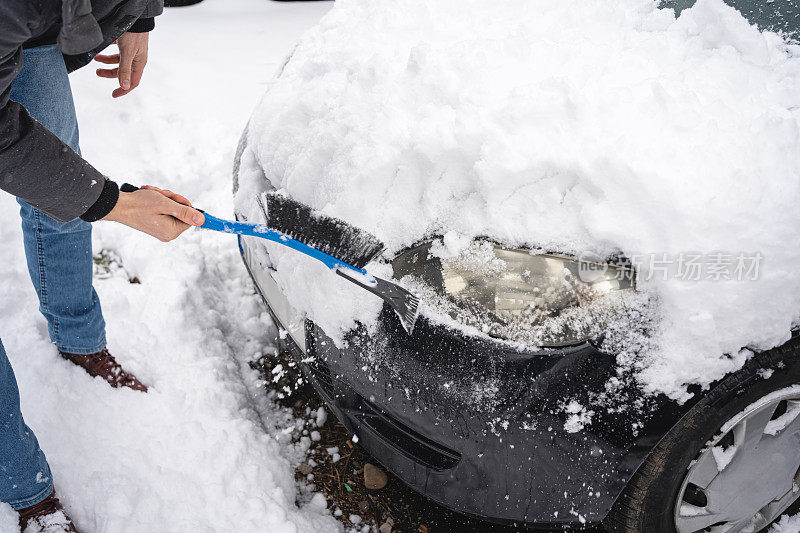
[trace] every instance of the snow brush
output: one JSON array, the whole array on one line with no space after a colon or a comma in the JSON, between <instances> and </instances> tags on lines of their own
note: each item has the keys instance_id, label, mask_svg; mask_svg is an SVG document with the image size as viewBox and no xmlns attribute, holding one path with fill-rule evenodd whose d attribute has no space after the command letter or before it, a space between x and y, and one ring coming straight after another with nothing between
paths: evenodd
<instances>
[{"instance_id":1,"label":"snow brush","mask_svg":"<svg viewBox=\"0 0 800 533\"><path fill-rule=\"evenodd\" d=\"M261 238L286 246L320 261L338 275L381 298L394 310L406 332L412 334L419 312L419 299L395 283L371 275L363 268L384 250L384 245L372 235L341 220L323 215L292 199L274 192L268 192L256 198L266 218L266 224L258 224L220 219L198 209L204 213L205 221L201 228L227 233ZM126 183L119 189L124 192L131 192L139 188Z\"/></svg>"}]
</instances>

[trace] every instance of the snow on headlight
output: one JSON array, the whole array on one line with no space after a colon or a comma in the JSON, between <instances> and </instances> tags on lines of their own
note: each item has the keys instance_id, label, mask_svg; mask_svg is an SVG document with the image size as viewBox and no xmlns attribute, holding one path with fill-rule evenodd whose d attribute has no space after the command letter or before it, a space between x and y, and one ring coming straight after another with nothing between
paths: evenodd
<instances>
[{"instance_id":1,"label":"snow on headlight","mask_svg":"<svg viewBox=\"0 0 800 533\"><path fill-rule=\"evenodd\" d=\"M579 278L579 259L505 248L485 241L476 241L454 256L440 258L430 251L442 245L435 241L410 249L393 260L394 275L423 296L425 314L435 321L450 323L500 339L524 344L530 347L554 347L578 344L598 335L613 321L624 319L625 309L632 304L626 296L633 286L633 270L606 264L602 278L596 275L588 283Z\"/></svg>"}]
</instances>

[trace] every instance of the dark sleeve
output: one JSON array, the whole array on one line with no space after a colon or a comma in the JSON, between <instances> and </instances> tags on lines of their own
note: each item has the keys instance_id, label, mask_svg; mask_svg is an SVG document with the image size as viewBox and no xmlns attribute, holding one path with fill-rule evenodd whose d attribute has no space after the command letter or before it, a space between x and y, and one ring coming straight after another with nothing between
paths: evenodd
<instances>
[{"instance_id":1,"label":"dark sleeve","mask_svg":"<svg viewBox=\"0 0 800 533\"><path fill-rule=\"evenodd\" d=\"M95 202L80 218L87 222L94 222L103 218L111 212L116 205L119 198L119 194L120 190L117 184L111 180L106 180L100 195Z\"/></svg>"},{"instance_id":2,"label":"dark sleeve","mask_svg":"<svg viewBox=\"0 0 800 533\"><path fill-rule=\"evenodd\" d=\"M133 33L146 33L152 31L155 27L155 18L139 18L128 30L128 32Z\"/></svg>"},{"instance_id":3,"label":"dark sleeve","mask_svg":"<svg viewBox=\"0 0 800 533\"><path fill-rule=\"evenodd\" d=\"M60 221L67 221L83 215L99 198L104 188L106 180L101 173L94 168L43 126L32 118L23 106L10 100L11 83L22 67L22 45L30 36L29 27L35 27L37 14L30 6L32 2L11 0L0 2L0 188Z\"/></svg>"}]
</instances>

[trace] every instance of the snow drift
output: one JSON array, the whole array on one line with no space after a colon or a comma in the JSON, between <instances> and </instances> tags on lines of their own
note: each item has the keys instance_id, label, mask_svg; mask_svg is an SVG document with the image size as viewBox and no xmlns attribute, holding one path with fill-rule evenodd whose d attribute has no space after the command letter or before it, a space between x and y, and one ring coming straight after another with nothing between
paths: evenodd
<instances>
[{"instance_id":1,"label":"snow drift","mask_svg":"<svg viewBox=\"0 0 800 533\"><path fill-rule=\"evenodd\" d=\"M454 243L484 235L503 244L575 254L620 252L639 261L639 289L657 299L657 327L649 352L636 356L640 379L648 390L685 398L686 383L706 384L740 367L752 349L767 349L786 341L800 311L800 209L800 48L774 32L762 32L721 0L701 0L678 16L651 0L505 0L341 0L314 30L306 34L250 119L236 202L240 212L252 213L253 194L270 182L302 202L375 233L394 253L430 235L449 235ZM332 333L350 327L354 319L372 322L381 306L368 295L362 297L302 259L276 251L272 258L290 302ZM746 279L678 279L676 259L689 254L762 257L757 274ZM656 272L653 257L672 261L669 272Z\"/></svg>"},{"instance_id":2,"label":"snow drift","mask_svg":"<svg viewBox=\"0 0 800 533\"><path fill-rule=\"evenodd\" d=\"M299 421L267 396L261 378L248 363L273 350L274 328L242 265L232 236L202 231L188 232L169 246L119 224L94 224L94 251L112 252L122 262L94 281L106 316L111 352L151 388L147 394L112 387L62 359L51 341L27 270L17 204L13 197L3 193L0 197L0 333L20 385L22 411L47 457L58 494L79 531L98 533L341 532L343 527L332 517L320 495L313 499L295 479L295 468L306 458L303 444L291 444ZM99 81L91 68L70 75L81 124L81 145L84 155L105 174L139 184L149 183L179 191L213 213L231 212L228 175L236 139L263 85L302 32L319 20L329 3L313 2L286 9L280 3L230 0L202 3L190 9L166 10L150 38L150 59L143 84L122 101L109 97L113 86ZM19 532L17 513L0 502L0 533ZM230 49L269 49L255 61L247 55L230 56ZM207 72L211 64L215 74L196 84L197 73ZM225 105L207 105L222 93L227 97Z\"/></svg>"}]
</instances>

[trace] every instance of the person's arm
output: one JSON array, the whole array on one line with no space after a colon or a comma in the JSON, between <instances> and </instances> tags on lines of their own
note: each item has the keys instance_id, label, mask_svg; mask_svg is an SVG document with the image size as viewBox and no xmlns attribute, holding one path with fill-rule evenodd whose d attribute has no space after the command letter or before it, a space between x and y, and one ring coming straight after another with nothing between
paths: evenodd
<instances>
[{"instance_id":1,"label":"person's arm","mask_svg":"<svg viewBox=\"0 0 800 533\"><path fill-rule=\"evenodd\" d=\"M36 27L38 14L32 3L22 0L0 1L0 189L4 190L61 221L66 221L81 216L97 201L103 191L106 180L101 173L92 167L48 130L32 118L22 105L10 100L11 83L22 68L22 44L30 38L30 27Z\"/></svg>"},{"instance_id":2,"label":"person's arm","mask_svg":"<svg viewBox=\"0 0 800 533\"><path fill-rule=\"evenodd\" d=\"M110 181L42 125L32 118L23 106L10 100L11 83L22 68L22 44L31 37L29 28L37 25L35 8L26 0L0 2L0 188L60 221L64 222L79 217L89 220L113 220L145 232L162 240L172 240L191 225L202 225L202 214L154 191L138 191L134 193L120 193L115 183Z\"/></svg>"}]
</instances>

